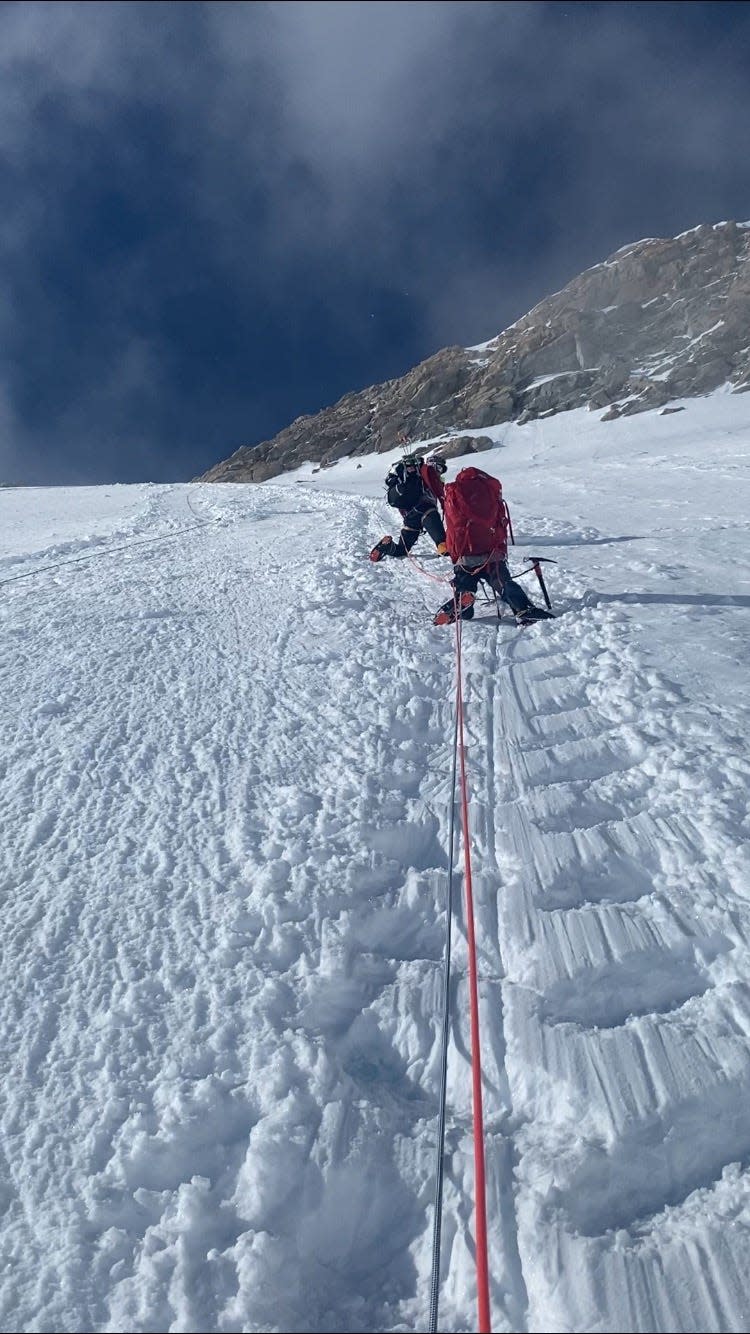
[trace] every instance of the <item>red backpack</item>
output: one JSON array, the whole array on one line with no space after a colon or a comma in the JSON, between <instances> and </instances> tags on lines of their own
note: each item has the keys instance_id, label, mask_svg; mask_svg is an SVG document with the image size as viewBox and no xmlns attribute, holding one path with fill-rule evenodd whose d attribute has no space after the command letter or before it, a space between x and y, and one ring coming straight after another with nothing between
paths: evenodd
<instances>
[{"instance_id":1,"label":"red backpack","mask_svg":"<svg viewBox=\"0 0 750 1334\"><path fill-rule=\"evenodd\" d=\"M503 558L507 555L509 516L502 494L502 486L499 480L474 467L467 467L459 472L454 482L446 484L443 502L447 545L451 557L454 561L466 556L486 556L494 554Z\"/></svg>"}]
</instances>

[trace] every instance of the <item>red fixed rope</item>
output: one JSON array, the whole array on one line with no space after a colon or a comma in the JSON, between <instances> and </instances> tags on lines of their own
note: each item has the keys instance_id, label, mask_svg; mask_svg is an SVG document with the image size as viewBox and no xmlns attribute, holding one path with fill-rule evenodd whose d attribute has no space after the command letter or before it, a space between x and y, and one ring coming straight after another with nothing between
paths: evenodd
<instances>
[{"instance_id":1,"label":"red fixed rope","mask_svg":"<svg viewBox=\"0 0 750 1334\"><path fill-rule=\"evenodd\" d=\"M491 1334L486 1207L486 1192L478 986L468 801L468 790L464 738L464 708L462 679L461 628L460 609L456 598L456 699L460 772L461 809L463 832L469 987L470 995L470 1021L473 1124L475 1174L475 1209L476 1257L479 1334Z\"/></svg>"},{"instance_id":2,"label":"red fixed rope","mask_svg":"<svg viewBox=\"0 0 750 1334\"><path fill-rule=\"evenodd\" d=\"M470 994L470 1036L472 1079L472 1102L475 1179L475 1237L479 1334L491 1334L486 1203L486 1194L478 985L469 817L468 810L468 789L464 737L464 710L461 643L462 625L459 597L454 588L456 664L456 708L464 856L469 990ZM451 582L444 576L437 576L424 569L408 552L410 563L422 574L434 582L446 583Z\"/></svg>"}]
</instances>

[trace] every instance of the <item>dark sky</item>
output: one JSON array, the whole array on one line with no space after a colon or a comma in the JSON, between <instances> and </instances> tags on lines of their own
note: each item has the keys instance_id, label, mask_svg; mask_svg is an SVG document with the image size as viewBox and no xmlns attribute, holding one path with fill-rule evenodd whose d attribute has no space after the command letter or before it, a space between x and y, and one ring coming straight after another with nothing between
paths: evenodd
<instances>
[{"instance_id":1,"label":"dark sky","mask_svg":"<svg viewBox=\"0 0 750 1334\"><path fill-rule=\"evenodd\" d=\"M736 3L416 3L57 3L0 4L0 481L34 483L183 480L353 390L399 375L442 346L486 340L583 269L642 236L671 235L703 221L750 220L750 4Z\"/></svg>"}]
</instances>

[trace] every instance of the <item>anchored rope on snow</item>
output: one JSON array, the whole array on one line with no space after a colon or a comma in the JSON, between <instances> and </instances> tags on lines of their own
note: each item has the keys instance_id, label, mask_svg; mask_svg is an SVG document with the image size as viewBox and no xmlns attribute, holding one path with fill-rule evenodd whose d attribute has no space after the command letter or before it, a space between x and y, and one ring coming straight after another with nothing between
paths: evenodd
<instances>
[{"instance_id":1,"label":"anchored rope on snow","mask_svg":"<svg viewBox=\"0 0 750 1334\"><path fill-rule=\"evenodd\" d=\"M473 1133L475 1173L475 1237L479 1334L491 1334L486 1209L486 1194L478 988L467 776L465 748L462 646L462 622L458 594L454 588L456 686L449 842L449 865L446 944L444 962L443 1011L438 1125L436 1148L436 1184L434 1209L429 1334L436 1334L439 1302L444 1166L444 1148L447 1094L447 1058L450 1023L449 1007L453 898L453 879L456 791L457 774L460 768L461 808L463 837L470 1013ZM408 557L417 569L435 582L450 582L423 569L414 558Z\"/></svg>"},{"instance_id":2,"label":"anchored rope on snow","mask_svg":"<svg viewBox=\"0 0 750 1334\"><path fill-rule=\"evenodd\" d=\"M30 578L69 565L100 559L144 545L150 545L174 540L185 533L217 524L221 519L202 520L198 523L186 526L168 533L135 540L116 546L84 553L76 557L70 557L0 580L0 587Z\"/></svg>"},{"instance_id":3,"label":"anchored rope on snow","mask_svg":"<svg viewBox=\"0 0 750 1334\"><path fill-rule=\"evenodd\" d=\"M470 1013L473 1130L475 1173L475 1234L479 1334L491 1334L489 1291L489 1277L486 1212L486 1193L479 1016L478 984L468 801L468 788L465 753L461 639L463 622L456 604L456 709L458 724L458 749L460 760L460 778L463 837Z\"/></svg>"},{"instance_id":4,"label":"anchored rope on snow","mask_svg":"<svg viewBox=\"0 0 750 1334\"><path fill-rule=\"evenodd\" d=\"M429 1330L430 1334L437 1334L440 1275L443 1189L444 1177L444 1151L447 1091L447 1062L450 1027L450 984L452 935L456 789L458 746L458 708L455 717L450 795L449 840L449 864L446 911L446 941L444 959L442 1030L441 1049L439 1111L436 1150L436 1183L433 1226L432 1261Z\"/></svg>"},{"instance_id":5,"label":"anchored rope on snow","mask_svg":"<svg viewBox=\"0 0 750 1334\"><path fill-rule=\"evenodd\" d=\"M447 1053L450 1027L449 1004L453 894L453 869L456 778L460 771L461 815L463 842L469 993L473 1136L475 1176L475 1240L479 1334L491 1334L487 1229L480 1027L477 965L465 739L462 648L462 619L458 593L454 587L456 696L449 843L448 919L444 967L443 1010L439 1109L436 1153L436 1181L433 1232L429 1334L437 1334L444 1171L444 1148L447 1090ZM451 583L446 577L432 574L407 552L411 564L424 576L437 583Z\"/></svg>"}]
</instances>

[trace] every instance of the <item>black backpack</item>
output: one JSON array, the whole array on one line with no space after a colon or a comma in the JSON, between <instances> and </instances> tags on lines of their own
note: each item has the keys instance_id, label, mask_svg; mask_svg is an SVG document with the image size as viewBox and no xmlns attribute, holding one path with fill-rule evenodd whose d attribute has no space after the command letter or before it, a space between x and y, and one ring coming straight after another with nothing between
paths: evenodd
<instances>
[{"instance_id":1,"label":"black backpack","mask_svg":"<svg viewBox=\"0 0 750 1334\"><path fill-rule=\"evenodd\" d=\"M386 477L386 497L388 505L403 510L408 510L414 507L423 496L425 489L420 473L423 456L406 456L393 466Z\"/></svg>"}]
</instances>

